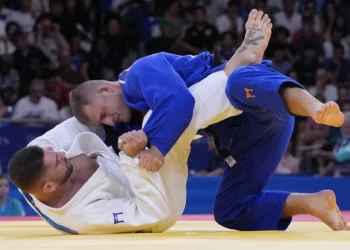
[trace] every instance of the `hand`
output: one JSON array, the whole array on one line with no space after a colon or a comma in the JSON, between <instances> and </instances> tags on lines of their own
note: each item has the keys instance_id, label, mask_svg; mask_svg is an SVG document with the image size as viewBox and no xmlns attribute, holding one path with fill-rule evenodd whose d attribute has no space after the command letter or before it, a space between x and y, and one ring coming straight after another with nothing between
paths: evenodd
<instances>
[{"instance_id":1,"label":"hand","mask_svg":"<svg viewBox=\"0 0 350 250\"><path fill-rule=\"evenodd\" d=\"M146 135L143 130L135 131L134 129L133 131L125 133L121 136L119 137L118 144L118 148L122 151L127 155L131 157L136 157L140 152L146 148L148 141L148 139Z\"/></svg>"},{"instance_id":2,"label":"hand","mask_svg":"<svg viewBox=\"0 0 350 250\"><path fill-rule=\"evenodd\" d=\"M157 171L164 165L165 161L164 157L162 154L156 147L152 146L150 149L141 151L137 156L140 160L139 161L140 166L144 167L147 171L155 172Z\"/></svg>"}]
</instances>

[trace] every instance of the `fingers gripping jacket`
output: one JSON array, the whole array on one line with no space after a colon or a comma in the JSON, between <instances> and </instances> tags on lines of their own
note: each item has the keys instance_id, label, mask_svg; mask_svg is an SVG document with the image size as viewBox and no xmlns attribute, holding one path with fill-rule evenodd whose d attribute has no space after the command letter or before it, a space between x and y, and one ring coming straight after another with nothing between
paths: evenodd
<instances>
[{"instance_id":1,"label":"fingers gripping jacket","mask_svg":"<svg viewBox=\"0 0 350 250\"><path fill-rule=\"evenodd\" d=\"M135 157L137 158L133 158L134 163L137 165L141 164L140 163L139 158ZM118 144L123 143L124 143L123 139L119 138L118 139Z\"/></svg>"}]
</instances>

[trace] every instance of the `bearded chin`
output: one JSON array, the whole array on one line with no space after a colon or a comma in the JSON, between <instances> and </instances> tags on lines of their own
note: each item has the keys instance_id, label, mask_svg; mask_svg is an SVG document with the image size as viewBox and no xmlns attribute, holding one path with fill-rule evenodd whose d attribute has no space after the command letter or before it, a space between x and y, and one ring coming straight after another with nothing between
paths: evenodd
<instances>
[{"instance_id":1,"label":"bearded chin","mask_svg":"<svg viewBox=\"0 0 350 250\"><path fill-rule=\"evenodd\" d=\"M60 183L61 185L67 182L68 178L69 179L73 172L73 166L69 163L67 159L65 159L66 167L66 172L64 177Z\"/></svg>"}]
</instances>

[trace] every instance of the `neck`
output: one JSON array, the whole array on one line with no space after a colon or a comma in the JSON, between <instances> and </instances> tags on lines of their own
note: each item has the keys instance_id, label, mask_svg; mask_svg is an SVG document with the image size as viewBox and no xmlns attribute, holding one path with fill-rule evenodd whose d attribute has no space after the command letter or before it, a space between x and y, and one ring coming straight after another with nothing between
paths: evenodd
<instances>
[{"instance_id":1,"label":"neck","mask_svg":"<svg viewBox=\"0 0 350 250\"><path fill-rule=\"evenodd\" d=\"M34 104L38 104L39 103L41 98L40 99L36 99L36 98L30 96L30 101Z\"/></svg>"}]
</instances>

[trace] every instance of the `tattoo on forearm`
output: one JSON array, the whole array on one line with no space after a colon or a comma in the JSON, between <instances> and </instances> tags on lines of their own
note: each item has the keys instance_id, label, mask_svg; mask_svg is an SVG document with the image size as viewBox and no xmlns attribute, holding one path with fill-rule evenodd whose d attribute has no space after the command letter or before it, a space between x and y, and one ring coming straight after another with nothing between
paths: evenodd
<instances>
[{"instance_id":1,"label":"tattoo on forearm","mask_svg":"<svg viewBox=\"0 0 350 250\"><path fill-rule=\"evenodd\" d=\"M255 36L256 33L258 32L262 32L262 29L257 27L259 26L257 24L253 24L252 27L249 28L246 37L243 42L242 46L239 48L238 53L240 53L246 50L247 48L247 46L252 45L257 46L259 45L259 41L264 39L264 37L263 35L256 37Z\"/></svg>"}]
</instances>

